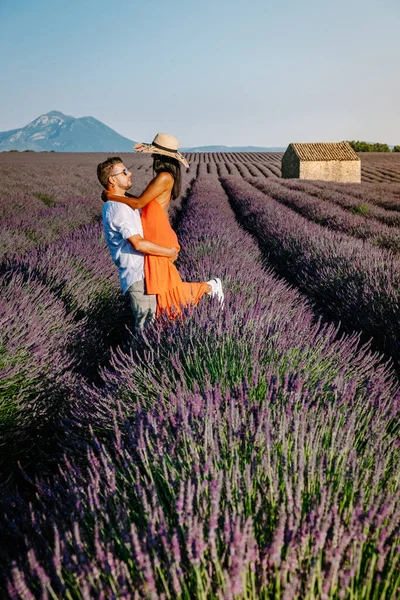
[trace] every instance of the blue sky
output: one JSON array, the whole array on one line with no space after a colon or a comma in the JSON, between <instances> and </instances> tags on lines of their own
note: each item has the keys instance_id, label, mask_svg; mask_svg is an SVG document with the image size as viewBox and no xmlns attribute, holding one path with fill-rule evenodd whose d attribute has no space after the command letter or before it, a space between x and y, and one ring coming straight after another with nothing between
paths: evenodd
<instances>
[{"instance_id":1,"label":"blue sky","mask_svg":"<svg viewBox=\"0 0 400 600\"><path fill-rule=\"evenodd\" d=\"M150 141L158 131L174 133L182 146L221 144L228 145L284 146L291 141L336 141L354 139L400 144L400 2L396 0L284 0L121 0L113 3L100 0L29 0L0 0L0 54L1 58L0 131L21 127L49 110L58 110L76 117L91 115L134 141Z\"/></svg>"}]
</instances>

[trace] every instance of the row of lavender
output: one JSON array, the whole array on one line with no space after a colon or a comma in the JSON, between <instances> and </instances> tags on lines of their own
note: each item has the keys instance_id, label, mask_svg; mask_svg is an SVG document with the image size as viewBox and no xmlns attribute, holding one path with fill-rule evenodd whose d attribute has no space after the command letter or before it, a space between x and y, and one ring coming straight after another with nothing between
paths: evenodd
<instances>
[{"instance_id":1,"label":"row of lavender","mask_svg":"<svg viewBox=\"0 0 400 600\"><path fill-rule=\"evenodd\" d=\"M233 164L237 166L241 166L244 171L254 168L256 166L266 168L269 177L281 177L281 162L283 154L278 152L242 153L236 152L232 153L205 152L203 153L188 153L188 159L190 163L203 162L213 165L219 165L224 164L229 166ZM394 184L400 187L400 154L370 153L359 153L361 160L361 175L363 183L378 183L387 185ZM250 173L253 177L259 174Z\"/></svg>"},{"instance_id":2,"label":"row of lavender","mask_svg":"<svg viewBox=\"0 0 400 600\"><path fill-rule=\"evenodd\" d=\"M96 179L96 164L107 157L100 155L85 155L76 159L73 155L53 154L42 156L33 154L28 156L14 156L2 165L2 186L0 194L0 261L26 253L37 247L49 244L90 223L99 221L101 212L100 187ZM151 164L142 157L126 155L128 167L135 161L135 173L134 190L139 194L151 178Z\"/></svg>"},{"instance_id":3,"label":"row of lavender","mask_svg":"<svg viewBox=\"0 0 400 600\"><path fill-rule=\"evenodd\" d=\"M21 255L39 245L48 244L76 229L99 219L99 188L94 176L96 163L104 159L103 155L81 155L49 154L45 156L31 153L27 155L4 155L2 167L2 189L0 197L1 226L0 245L0 259ZM208 173L220 176L234 175L243 177L280 178L280 165L281 155L276 153L189 153L188 157L193 169L184 175L189 181L193 176L193 170L201 163L207 164ZM364 200L395 210L399 209L400 186L388 184L374 185L363 185ZM133 162L135 173L132 192L139 193L151 177L151 157L129 154L121 157L129 167ZM346 196L359 193L359 186L348 186ZM325 192L330 195L330 188ZM361 209L366 209L363 202Z\"/></svg>"},{"instance_id":4,"label":"row of lavender","mask_svg":"<svg viewBox=\"0 0 400 600\"><path fill-rule=\"evenodd\" d=\"M396 480L398 395L388 370L352 336L338 339L334 327L316 325L308 303L296 292L263 268L255 241L238 226L219 181L201 164L178 231L182 247L180 269L186 279L207 279L211 271L223 277L226 288L225 311L207 297L184 322L154 324L131 352L116 351L110 368L103 371L103 383L98 389L85 387L73 403L74 422L68 424L75 437L78 424L82 441L87 435L87 460L82 457L82 444L61 465L58 477L37 483L37 497L27 515L23 504L5 511L8 528L2 533L21 545L21 554L9 573L8 594L11 599L56 598L279 598L292 599L333 598L393 598L397 595L396 546L399 542L399 492Z\"/></svg>"},{"instance_id":5,"label":"row of lavender","mask_svg":"<svg viewBox=\"0 0 400 600\"><path fill-rule=\"evenodd\" d=\"M40 468L48 459L49 451L57 459L55 447L63 448L64 418L71 414L73 390L81 388L84 381L96 380L99 367L109 361L111 349L126 338L131 319L130 307L121 293L116 269L112 262L105 244L101 224L97 222L81 226L67 219L67 209L62 212L68 229L77 229L65 236L58 235L55 241L46 244L49 221L53 224L54 212L49 211L43 216L31 209L29 193L22 193L17 201L26 206L27 222L35 219L40 242L28 252L24 248L21 256L15 255L4 259L0 266L2 285L0 301L0 363L2 371L0 382L1 409L0 430L0 469L3 481L6 476L15 476L16 465L20 461L25 469ZM151 161L142 162L135 169L132 192L141 193L151 176ZM90 206L98 222L102 205L100 186L96 184L97 199ZM172 206L173 217L178 220L182 197ZM83 193L75 199L77 208L88 201ZM183 190L187 192L191 175L184 174ZM67 192L53 182L59 198ZM87 214L82 207L81 222L85 222ZM96 172L91 158L91 180ZM89 165L85 166L89 178ZM14 203L11 193L9 201Z\"/></svg>"},{"instance_id":6,"label":"row of lavender","mask_svg":"<svg viewBox=\"0 0 400 600\"><path fill-rule=\"evenodd\" d=\"M103 155L81 154L53 154L41 155L30 153L26 155L2 154L2 187L0 195L0 261L27 253L38 246L46 245L87 224L98 221L100 212L99 187L95 175L96 164L107 157ZM151 157L124 153L121 157L128 167L134 165L133 193L139 195L151 178ZM184 194L193 175L197 160L210 160L207 154L192 155L192 170L184 174ZM246 160L238 154L239 163ZM276 167L273 175L280 175ZM234 173L239 173L233 164Z\"/></svg>"},{"instance_id":7,"label":"row of lavender","mask_svg":"<svg viewBox=\"0 0 400 600\"><path fill-rule=\"evenodd\" d=\"M281 201L299 206L301 201L309 211L313 201L305 195L296 200L296 192L288 192L285 187L261 183L266 193L261 192L249 183L238 177L227 177L222 180L240 222L255 235L268 258L278 271L307 295L317 306L327 318L341 323L349 332L355 329L364 333L364 340L372 337L376 347L393 358L397 367L400 350L400 328L399 301L400 273L398 259L390 252L375 248L367 241L363 241L312 222L283 205ZM327 215L334 210L328 205L325 209ZM320 210L318 201L314 210Z\"/></svg>"},{"instance_id":8,"label":"row of lavender","mask_svg":"<svg viewBox=\"0 0 400 600\"><path fill-rule=\"evenodd\" d=\"M3 477L15 475L18 460L27 470L40 469L52 454L57 461L57 449L63 448L65 437L62 420L70 414L73 402L72 391L82 386L84 380L95 376L98 366L108 359L111 343L119 342L129 315L129 309L121 297L117 274L105 247L100 223L87 226L44 248L33 251L23 258L10 260L2 265L1 318L0 336L2 376L0 382L1 409L0 432L0 469Z\"/></svg>"},{"instance_id":9,"label":"row of lavender","mask_svg":"<svg viewBox=\"0 0 400 600\"><path fill-rule=\"evenodd\" d=\"M312 182L300 182L296 180L283 180L259 178L244 178L250 183L267 195L297 212L309 220L326 227L333 231L338 231L357 238L369 241L373 245L388 250L397 255L400 251L400 214L398 210L388 211L364 200L361 204L357 199L350 197L327 186ZM395 206L400 209L400 201Z\"/></svg>"},{"instance_id":10,"label":"row of lavender","mask_svg":"<svg viewBox=\"0 0 400 600\"><path fill-rule=\"evenodd\" d=\"M29 253L23 259L14 258L1 264L1 272L4 277L2 351L5 373L1 387L10 399L30 388L34 396L38 390L49 389L49 381L59 382L54 372L63 374L70 363L72 351L74 370L92 376L98 365L107 360L110 346L118 340L129 318L129 308L121 301L114 270L101 238L101 228L97 225L79 230L77 233L66 237L61 244L58 241L43 248L48 229L48 219L51 221L53 214L36 222L40 232L40 249ZM354 325L368 335L374 335L379 347L378 329L386 345L380 345L389 354L396 355L397 347L392 344L397 337L396 323L398 322L395 283L386 288L386 279L378 285L375 305L369 305L368 291L365 294L365 310L354 321L351 310L344 311L344 322L352 329ZM41 345L35 336L46 340L45 346L51 348L53 337L48 335L48 328L57 332L57 328L51 320L41 329L42 316L48 313L40 310L37 319L21 317L29 309L35 312L39 296L44 305L57 305L60 314L64 314L70 325L63 328L63 320L59 314L53 322L58 323L60 337L65 338L63 360L48 361L46 352L42 354ZM331 311L331 302L325 303L324 289L312 290L311 298L319 300L330 318L343 319L342 305L335 296L333 301L336 311ZM318 193L318 196L332 198L343 206L343 194L336 194L322 185L306 185L307 190L306 210L310 211L310 194ZM136 164L133 191L139 193L150 175L150 161ZM311 203L321 220L331 226L343 227L347 220L341 215L341 222L338 224L337 213L330 222L326 211L333 211L329 203L324 206L321 214L321 203ZM28 414L20 403L18 411L12 402L7 405L7 418L4 421L12 431L12 424L21 420L21 414L29 422ZM282 202L282 194L294 205L294 196L270 180L258 181L258 185L267 186L270 193ZM350 227L363 238L375 229L369 225L366 229L367 215L350 218ZM73 173L85 172L85 178L93 183L93 158L80 165L73 161L68 168L70 177ZM210 169L210 163L205 160L206 156L198 155L198 164L206 168L209 176L224 174L223 155L214 161L215 169ZM397 228L387 228L387 235L376 239L393 248L397 240ZM244 164L246 155L237 157L238 167L231 161L230 171L245 176L239 164ZM51 183L60 198L66 199L68 189ZM384 296L388 296L382 310L380 306L379 285L385 289ZM381 254L376 259L383 270L390 257ZM31 222L33 217L30 211L30 198L25 198L25 211ZM357 289L359 274L353 280L353 301L360 291ZM285 186L302 189L302 182L286 182ZM189 184L193 170L185 174L185 190ZM349 186L348 194L361 194L359 188ZM396 223L396 212L386 213L387 218ZM18 292L21 287L18 281L27 282L21 298ZM372 217L379 217L371 204L367 205ZM346 282L342 281L340 294L346 296ZM344 197L348 209L352 205L350 195ZM99 188L95 188L97 194L96 207L98 212L99 202ZM287 264L283 273L292 280ZM44 414L38 413L38 419L45 425ZM83 205L82 196L78 197L77 207ZM303 290L310 295L310 286L303 286ZM15 301L20 309L13 315ZM57 165L49 167L49 177ZM63 214L63 221L74 227ZM302 280L302 275L295 266L294 270ZM37 281L41 292L34 288ZM174 206L175 212L179 212L179 206ZM380 218L386 218L381 209ZM126 156L126 164L132 157ZM368 314L364 323L363 314ZM65 163L57 164L60 169ZM389 329L385 320L390 321ZM13 195L9 199L13 205ZM17 447L22 448L18 440Z\"/></svg>"},{"instance_id":11,"label":"row of lavender","mask_svg":"<svg viewBox=\"0 0 400 600\"><path fill-rule=\"evenodd\" d=\"M388 153L362 153L360 155L362 162L362 179L366 182L385 182L400 185L400 157L396 154Z\"/></svg>"}]
</instances>

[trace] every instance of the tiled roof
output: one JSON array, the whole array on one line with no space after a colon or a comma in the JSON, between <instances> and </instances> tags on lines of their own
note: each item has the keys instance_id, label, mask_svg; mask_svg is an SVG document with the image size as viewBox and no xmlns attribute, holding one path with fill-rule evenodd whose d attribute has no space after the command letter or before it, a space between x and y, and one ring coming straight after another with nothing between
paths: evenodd
<instances>
[{"instance_id":1,"label":"tiled roof","mask_svg":"<svg viewBox=\"0 0 400 600\"><path fill-rule=\"evenodd\" d=\"M338 143L291 143L290 146L292 146L299 159L305 161L331 161L335 160L344 161L356 161L360 160L356 153L348 142L340 142Z\"/></svg>"}]
</instances>

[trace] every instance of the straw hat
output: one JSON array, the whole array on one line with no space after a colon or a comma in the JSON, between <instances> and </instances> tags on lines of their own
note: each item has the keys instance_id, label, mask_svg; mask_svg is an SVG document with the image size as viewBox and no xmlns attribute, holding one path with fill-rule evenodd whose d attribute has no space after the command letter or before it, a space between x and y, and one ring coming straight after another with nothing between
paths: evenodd
<instances>
[{"instance_id":1,"label":"straw hat","mask_svg":"<svg viewBox=\"0 0 400 600\"><path fill-rule=\"evenodd\" d=\"M183 156L178 150L178 140L173 135L165 133L158 133L151 144L145 143L139 143L135 145L133 149L138 152L159 154L169 156L178 160L187 168L189 168L189 164Z\"/></svg>"}]
</instances>

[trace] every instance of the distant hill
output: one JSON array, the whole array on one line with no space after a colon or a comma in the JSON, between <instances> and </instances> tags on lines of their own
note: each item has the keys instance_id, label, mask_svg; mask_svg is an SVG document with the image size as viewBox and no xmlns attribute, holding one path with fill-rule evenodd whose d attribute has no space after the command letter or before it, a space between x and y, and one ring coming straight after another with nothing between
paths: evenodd
<instances>
[{"instance_id":1,"label":"distant hill","mask_svg":"<svg viewBox=\"0 0 400 600\"><path fill-rule=\"evenodd\" d=\"M101 122L92 117L73 118L55 110L40 116L23 128L0 133L0 151L19 150L49 151L68 152L131 152L135 142L122 136Z\"/></svg>"},{"instance_id":2,"label":"distant hill","mask_svg":"<svg viewBox=\"0 0 400 600\"><path fill-rule=\"evenodd\" d=\"M131 152L136 142L121 135L93 117L85 117L75 118L58 111L50 111L34 120L23 128L4 132L0 132L0 151L18 150L70 152L103 152L114 153ZM192 148L181 148L182 152L279 152L287 149L280 147L263 147L245 146L241 147L213 146L205 146Z\"/></svg>"},{"instance_id":3,"label":"distant hill","mask_svg":"<svg viewBox=\"0 0 400 600\"><path fill-rule=\"evenodd\" d=\"M181 151L184 152L221 152L219 153L228 152L284 152L286 149L286 147L268 147L246 146L236 146L232 147L224 146L201 146L203 147L187 148L182 148Z\"/></svg>"}]
</instances>

